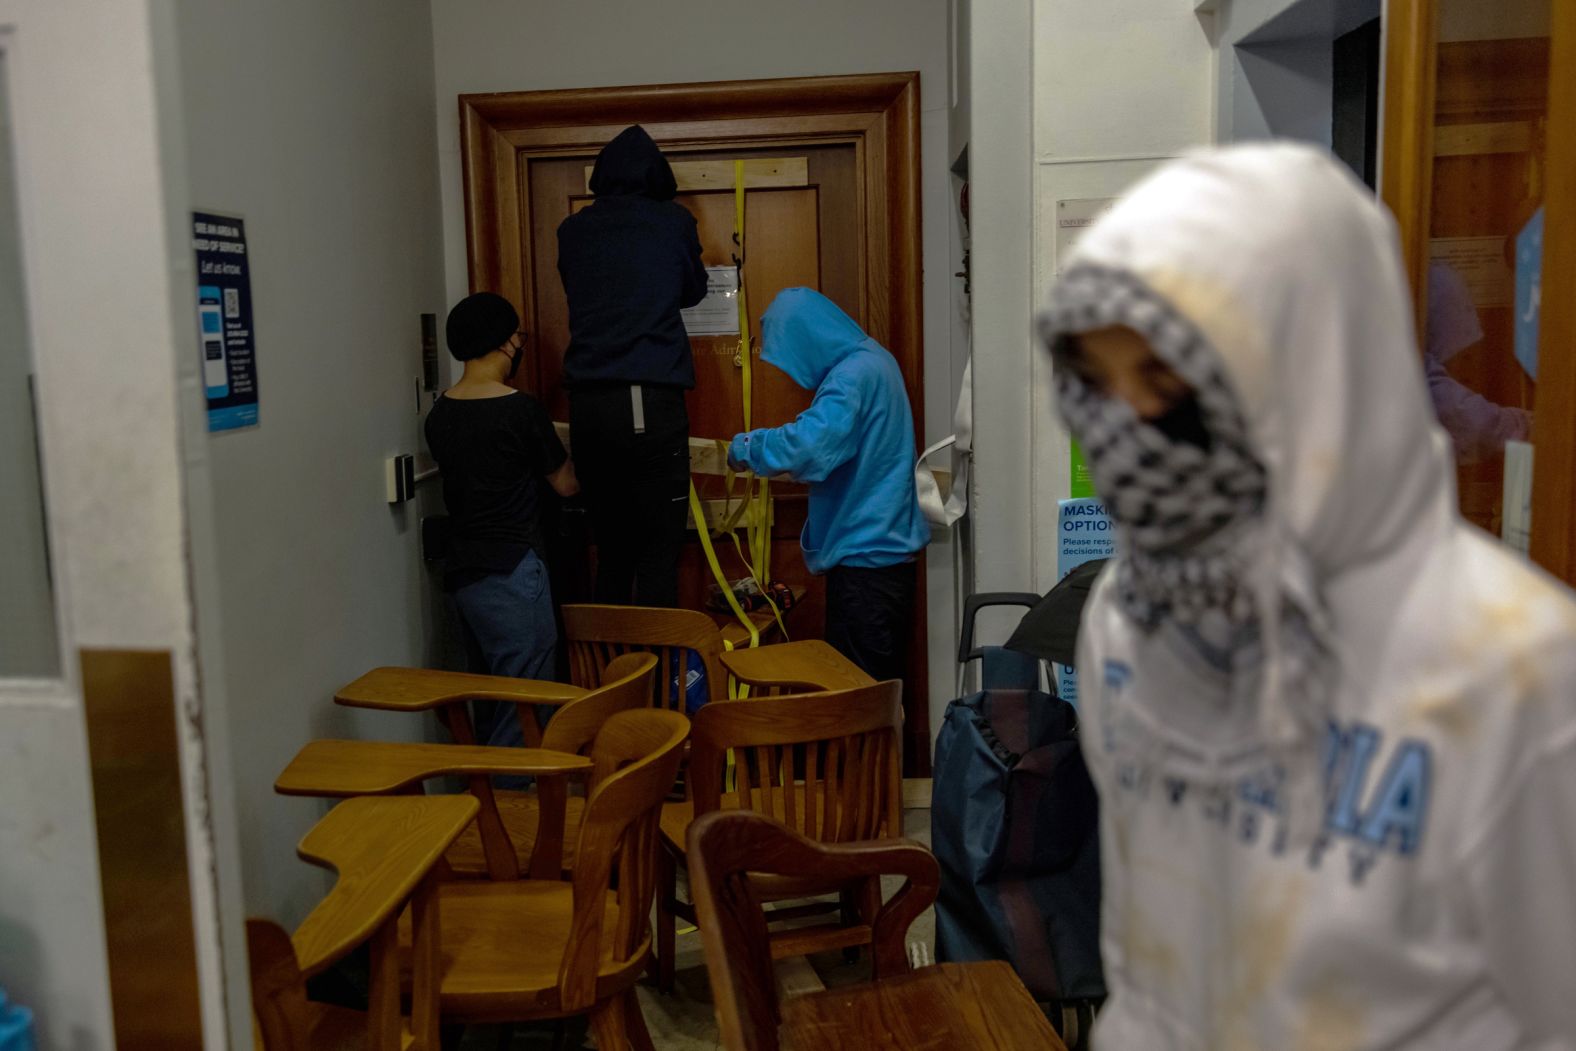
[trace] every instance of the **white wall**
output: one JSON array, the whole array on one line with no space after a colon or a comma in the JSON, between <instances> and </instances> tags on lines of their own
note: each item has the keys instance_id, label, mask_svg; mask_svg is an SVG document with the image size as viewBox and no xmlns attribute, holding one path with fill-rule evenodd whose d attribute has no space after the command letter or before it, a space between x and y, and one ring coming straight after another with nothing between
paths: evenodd
<instances>
[{"instance_id":1,"label":"white wall","mask_svg":"<svg viewBox=\"0 0 1576 1051\"><path fill-rule=\"evenodd\" d=\"M948 14L946 0L744 0L726 5L689 0L636 4L615 0L432 0L448 294L451 301L468 292L456 99L461 93L919 70L921 77L926 441L949 435L956 388L952 344L952 216L955 211L948 174ZM952 578L950 543L937 543L929 554L932 705L943 704L953 691ZM932 731L939 723L939 707L932 716Z\"/></svg>"},{"instance_id":2,"label":"white wall","mask_svg":"<svg viewBox=\"0 0 1576 1051\"><path fill-rule=\"evenodd\" d=\"M176 312L171 273L170 157L160 118L166 88L159 12L151 0L56 0L48 4L0 0L11 92L29 322L37 365L42 455L65 658L60 678L30 687L0 682L0 985L37 1012L41 1048L97 1049L113 1047L103 916L77 653L79 648L154 649L173 653L185 795L186 831L208 1046L226 1045L214 873L233 870L233 858L215 853L207 822L210 808L187 565L176 353L183 348L196 363L189 305Z\"/></svg>"},{"instance_id":3,"label":"white wall","mask_svg":"<svg viewBox=\"0 0 1576 1051\"><path fill-rule=\"evenodd\" d=\"M1327 146L1331 143L1333 72L1333 44L1335 39L1381 14L1382 0L1236 0L1222 4L1217 27L1220 50L1218 110L1218 135L1222 142L1274 137L1294 138Z\"/></svg>"},{"instance_id":4,"label":"white wall","mask_svg":"<svg viewBox=\"0 0 1576 1051\"><path fill-rule=\"evenodd\" d=\"M1078 0L1034 0L1034 183L1031 200L1035 215L1032 311L1041 307L1054 273L1056 201L1115 197L1164 159L1213 140L1216 65L1208 21L1193 14L1192 5L1163 0L1122 0L1093 6ZM1069 494L1068 438L1055 415L1048 357L1036 346L1019 381L1032 393L1034 467L1032 497L1034 590L1045 590L1056 582L1056 503Z\"/></svg>"},{"instance_id":5,"label":"white wall","mask_svg":"<svg viewBox=\"0 0 1576 1051\"><path fill-rule=\"evenodd\" d=\"M1031 446L1033 432L1031 391L1032 241L1033 106L1030 91L1033 63L1032 0L972 0L968 30L969 71L968 106L971 239L974 429L975 456L971 502L975 591L1033 591L1032 498L1034 479L1045 468L1038 458L1024 455ZM984 642L1004 642L1002 618L985 617L980 628Z\"/></svg>"},{"instance_id":6,"label":"white wall","mask_svg":"<svg viewBox=\"0 0 1576 1051\"><path fill-rule=\"evenodd\" d=\"M60 661L50 583L46 568L46 544L30 382L33 366L27 319L12 157L10 111L3 45L0 40L0 536L5 538L5 554L0 559L0 676L25 677L57 675Z\"/></svg>"},{"instance_id":7,"label":"white wall","mask_svg":"<svg viewBox=\"0 0 1576 1051\"><path fill-rule=\"evenodd\" d=\"M423 665L436 657L435 596L418 554L418 506L385 504L383 458L417 449L420 440L412 378L419 373L419 313L444 309L429 14L425 0L246 2L242 0L175 0L188 187L185 206L239 215L246 219L258 355L260 427L209 436L192 413L193 513L211 512L211 528L193 529L204 640L206 658L234 746L226 773L236 792L247 911L294 924L320 895L329 877L296 859L293 846L324 809L322 802L276 797L271 783L298 748L312 737L418 738L428 729L420 719L352 712L331 704L334 689L377 664ZM194 370L187 394L195 407L202 394ZM187 312L193 305L191 281L181 292Z\"/></svg>"}]
</instances>

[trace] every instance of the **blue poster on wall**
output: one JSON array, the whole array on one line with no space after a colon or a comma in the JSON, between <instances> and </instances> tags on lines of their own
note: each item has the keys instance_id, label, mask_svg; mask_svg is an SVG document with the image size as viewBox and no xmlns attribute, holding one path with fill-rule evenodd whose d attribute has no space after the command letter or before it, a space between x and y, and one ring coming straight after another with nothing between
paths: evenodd
<instances>
[{"instance_id":1,"label":"blue poster on wall","mask_svg":"<svg viewBox=\"0 0 1576 1051\"><path fill-rule=\"evenodd\" d=\"M1541 310L1541 268L1543 252L1544 209L1540 207L1516 237L1514 345L1515 356L1532 380L1537 380L1539 321Z\"/></svg>"},{"instance_id":2,"label":"blue poster on wall","mask_svg":"<svg viewBox=\"0 0 1576 1051\"><path fill-rule=\"evenodd\" d=\"M193 240L197 265L197 317L203 381L206 390L210 432L254 426L258 423L258 393L249 266L244 221L239 218L193 212Z\"/></svg>"},{"instance_id":3,"label":"blue poster on wall","mask_svg":"<svg viewBox=\"0 0 1576 1051\"><path fill-rule=\"evenodd\" d=\"M1098 498L1075 498L1058 501L1058 546L1057 569L1059 580L1083 564L1096 559L1109 558L1115 554L1115 526L1103 504ZM1056 665L1058 695L1070 703L1077 704L1077 680L1075 671L1070 667Z\"/></svg>"}]
</instances>

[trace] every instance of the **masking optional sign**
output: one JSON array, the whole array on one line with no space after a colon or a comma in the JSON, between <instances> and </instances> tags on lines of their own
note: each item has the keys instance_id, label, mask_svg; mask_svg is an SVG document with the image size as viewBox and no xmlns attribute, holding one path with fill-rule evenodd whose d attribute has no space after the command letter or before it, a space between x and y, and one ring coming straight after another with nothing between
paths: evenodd
<instances>
[{"instance_id":1,"label":"masking optional sign","mask_svg":"<svg viewBox=\"0 0 1576 1051\"><path fill-rule=\"evenodd\" d=\"M1102 502L1095 498L1076 498L1058 501L1058 523L1057 568L1059 580L1083 564L1093 560L1112 557L1115 550L1115 525ZM1077 676L1072 668L1056 664L1058 696L1073 704L1077 704Z\"/></svg>"}]
</instances>

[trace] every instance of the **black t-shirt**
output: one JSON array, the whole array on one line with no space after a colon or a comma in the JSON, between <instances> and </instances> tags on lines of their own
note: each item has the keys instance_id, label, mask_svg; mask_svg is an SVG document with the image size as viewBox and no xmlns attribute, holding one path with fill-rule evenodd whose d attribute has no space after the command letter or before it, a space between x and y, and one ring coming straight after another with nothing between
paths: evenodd
<instances>
[{"instance_id":1,"label":"black t-shirt","mask_svg":"<svg viewBox=\"0 0 1576 1051\"><path fill-rule=\"evenodd\" d=\"M483 399L438 398L425 424L426 441L441 471L451 530L444 585L452 591L492 573L510 573L529 550L542 551L540 479L559 470L568 456L544 408L534 397L518 393Z\"/></svg>"}]
</instances>

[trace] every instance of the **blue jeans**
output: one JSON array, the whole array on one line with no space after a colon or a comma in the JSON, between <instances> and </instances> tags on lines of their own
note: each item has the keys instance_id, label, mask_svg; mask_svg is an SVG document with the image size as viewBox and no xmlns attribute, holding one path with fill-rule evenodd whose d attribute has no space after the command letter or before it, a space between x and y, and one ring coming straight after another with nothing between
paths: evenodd
<instances>
[{"instance_id":1,"label":"blue jeans","mask_svg":"<svg viewBox=\"0 0 1576 1051\"><path fill-rule=\"evenodd\" d=\"M489 674L551 681L554 671L557 635L547 568L534 551L528 551L511 573L490 575L454 591L454 598L462 619L482 653ZM478 711L477 739L486 745L522 746L524 741L515 704L492 705L492 713ZM498 780L499 787L515 787Z\"/></svg>"}]
</instances>

